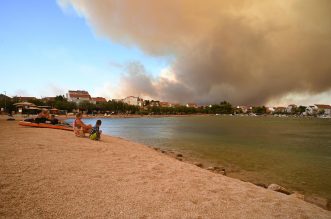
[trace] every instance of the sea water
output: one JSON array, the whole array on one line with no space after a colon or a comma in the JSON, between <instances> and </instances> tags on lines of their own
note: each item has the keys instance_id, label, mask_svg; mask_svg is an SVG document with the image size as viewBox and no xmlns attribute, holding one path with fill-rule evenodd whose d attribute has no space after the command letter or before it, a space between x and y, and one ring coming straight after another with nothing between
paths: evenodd
<instances>
[{"instance_id":1,"label":"sea water","mask_svg":"<svg viewBox=\"0 0 331 219\"><path fill-rule=\"evenodd\" d=\"M279 184L289 189L307 194L314 194L331 199L331 119L307 118L295 118L289 117L283 118L267 116L250 117L246 116L187 116L189 117L137 118L126 118L114 119L102 118L102 124L101 128L105 134L120 137L162 149L175 151L183 154L185 158L201 162L206 166L212 165L225 167L229 176L256 183L263 183L267 185L271 183ZM85 123L95 124L96 119L84 119Z\"/></svg>"}]
</instances>

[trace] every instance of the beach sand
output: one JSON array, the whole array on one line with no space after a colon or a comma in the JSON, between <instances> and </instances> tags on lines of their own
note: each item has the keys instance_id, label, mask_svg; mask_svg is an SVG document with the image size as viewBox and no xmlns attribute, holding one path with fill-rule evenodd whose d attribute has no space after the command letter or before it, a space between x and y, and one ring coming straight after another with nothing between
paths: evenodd
<instances>
[{"instance_id":1,"label":"beach sand","mask_svg":"<svg viewBox=\"0 0 331 219\"><path fill-rule=\"evenodd\" d=\"M72 132L57 130L33 128L19 126L15 121L0 120L0 217L5 218L80 218L84 217L97 218L331 218L331 213L316 206L293 197L261 188L252 184L211 172L188 163L181 162L145 146L115 137L103 136L102 141L92 141L87 138L76 138Z\"/></svg>"}]
</instances>

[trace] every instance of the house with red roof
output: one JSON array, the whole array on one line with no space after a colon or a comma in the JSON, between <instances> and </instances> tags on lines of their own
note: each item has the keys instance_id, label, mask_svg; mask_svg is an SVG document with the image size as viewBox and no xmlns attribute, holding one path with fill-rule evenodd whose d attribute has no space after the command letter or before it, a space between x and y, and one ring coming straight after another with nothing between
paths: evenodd
<instances>
[{"instance_id":1,"label":"house with red roof","mask_svg":"<svg viewBox=\"0 0 331 219\"><path fill-rule=\"evenodd\" d=\"M30 101L37 100L37 98L35 97L25 97L19 96L18 99L20 102L29 102Z\"/></svg>"},{"instance_id":2,"label":"house with red roof","mask_svg":"<svg viewBox=\"0 0 331 219\"><path fill-rule=\"evenodd\" d=\"M77 103L78 104L83 101L87 101L91 102L92 99L90 95L87 91L81 90L69 90L67 94L66 95L68 101Z\"/></svg>"},{"instance_id":3,"label":"house with red roof","mask_svg":"<svg viewBox=\"0 0 331 219\"><path fill-rule=\"evenodd\" d=\"M331 116L331 107L330 105L322 104L315 104L315 105L317 109L317 113L319 114L323 114L329 116Z\"/></svg>"},{"instance_id":4,"label":"house with red roof","mask_svg":"<svg viewBox=\"0 0 331 219\"><path fill-rule=\"evenodd\" d=\"M100 103L107 102L107 100L105 98L101 97L92 97L91 100L91 102L95 104Z\"/></svg>"},{"instance_id":5,"label":"house with red roof","mask_svg":"<svg viewBox=\"0 0 331 219\"><path fill-rule=\"evenodd\" d=\"M286 113L287 107L283 107L279 106L281 107L275 107L274 113Z\"/></svg>"},{"instance_id":6,"label":"house with red roof","mask_svg":"<svg viewBox=\"0 0 331 219\"><path fill-rule=\"evenodd\" d=\"M160 107L172 107L172 104L168 102L160 102Z\"/></svg>"}]
</instances>

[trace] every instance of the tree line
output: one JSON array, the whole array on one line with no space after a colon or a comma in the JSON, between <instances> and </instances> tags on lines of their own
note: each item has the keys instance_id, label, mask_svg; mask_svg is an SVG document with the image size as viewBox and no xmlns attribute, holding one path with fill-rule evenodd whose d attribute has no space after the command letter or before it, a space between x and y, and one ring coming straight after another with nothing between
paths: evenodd
<instances>
[{"instance_id":1,"label":"tree line","mask_svg":"<svg viewBox=\"0 0 331 219\"><path fill-rule=\"evenodd\" d=\"M224 101L219 104L215 104L208 107L188 107L184 106L166 107L155 106L149 105L149 101L144 107L130 105L120 101L116 101L110 100L106 102L101 102L94 104L87 101L83 101L78 104L69 101L62 95L60 95L51 100L35 99L30 99L29 102L34 104L38 106L44 106L46 105L57 109L61 111L69 112L74 112L78 110L84 111L89 114L96 113L129 114L139 114L144 115L153 114L157 115L172 114L195 114L199 113L208 114L231 114L235 112L230 102ZM20 102L20 98L16 97L10 98L3 95L0 98L0 108L6 108L6 112L16 111L16 108L14 104Z\"/></svg>"},{"instance_id":2,"label":"tree line","mask_svg":"<svg viewBox=\"0 0 331 219\"><path fill-rule=\"evenodd\" d=\"M178 106L170 107L163 107L152 105L150 101L145 101L144 107L133 106L120 101L116 101L110 100L106 102L101 102L94 104L87 101L83 101L78 104L69 101L62 95L60 95L51 100L35 99L28 100L32 103L38 106L50 106L66 113L75 112L78 110L83 111L89 114L96 113L122 114L159 115L163 115L172 114L176 115L187 114L238 114L243 113L241 109L234 108L229 102L225 101L220 102L219 104L215 104L207 106L195 107L187 107L182 105ZM10 98L0 94L0 108L6 108L6 111L9 112L16 111L15 103L20 102L20 98L16 97ZM250 112L254 113L258 115L267 114L268 112L266 106L257 106L252 108ZM303 106L299 106L298 108L295 108L291 114L302 114L307 108ZM289 113L283 112L284 115Z\"/></svg>"}]
</instances>

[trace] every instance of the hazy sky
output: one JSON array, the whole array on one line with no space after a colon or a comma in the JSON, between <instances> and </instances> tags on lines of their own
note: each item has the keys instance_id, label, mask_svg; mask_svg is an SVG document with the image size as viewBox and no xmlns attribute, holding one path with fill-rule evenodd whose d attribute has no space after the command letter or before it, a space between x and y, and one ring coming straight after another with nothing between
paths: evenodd
<instances>
[{"instance_id":1,"label":"hazy sky","mask_svg":"<svg viewBox=\"0 0 331 219\"><path fill-rule=\"evenodd\" d=\"M290 103L305 104L324 103L331 104L331 2L327 0L264 0L210 0L206 1L194 0L161 0L157 1L139 0L100 0L96 1L84 0L34 0L28 1L6 0L1 2L0 13L0 56L1 92L5 91L10 95L35 96L39 97L63 94L69 89L86 89L94 96L104 96L108 98L119 98L130 95L146 97L170 101L208 103L214 103L225 99L236 104L273 104L282 105Z\"/></svg>"}]
</instances>

